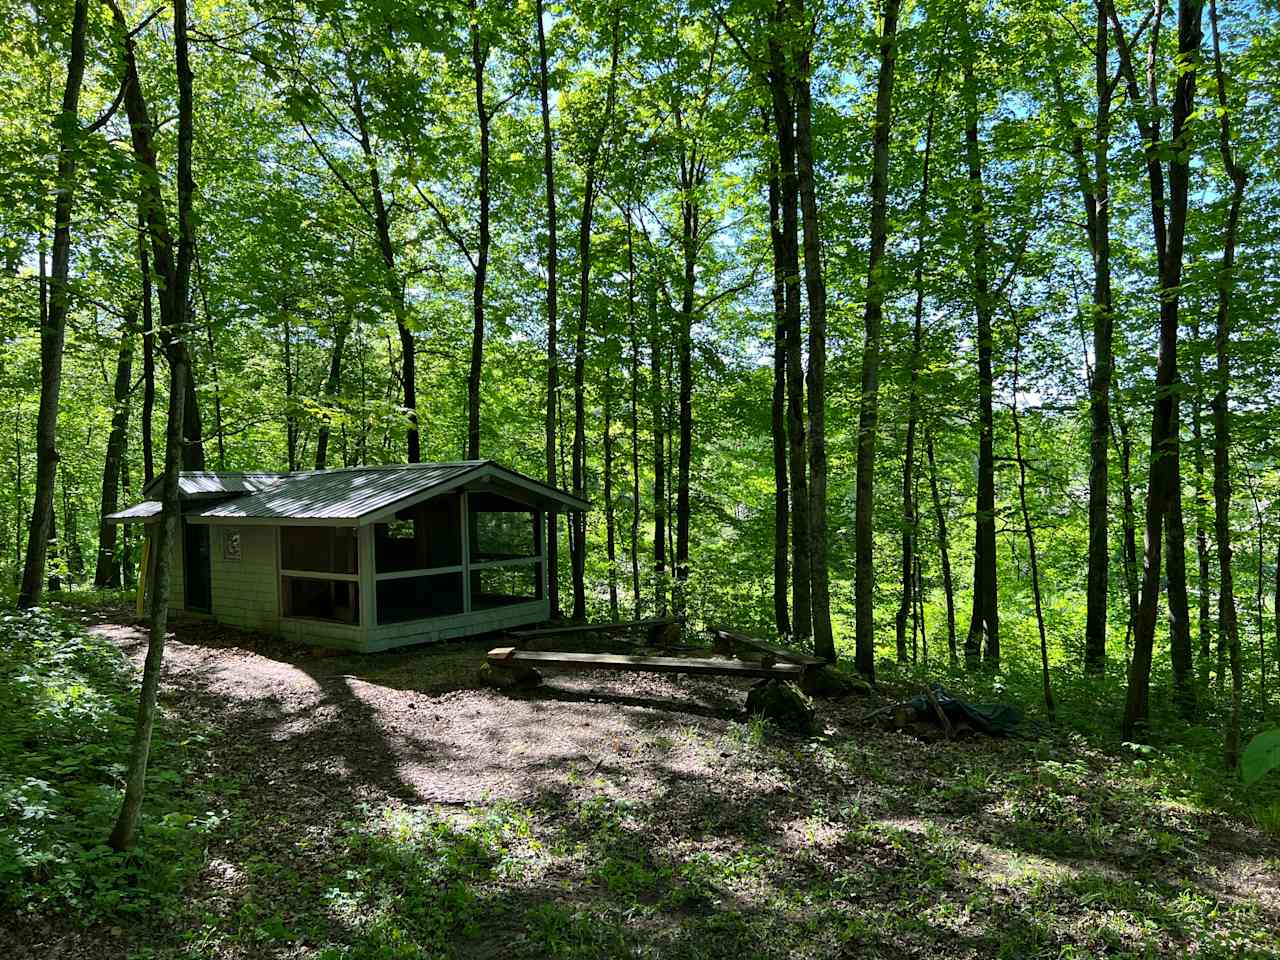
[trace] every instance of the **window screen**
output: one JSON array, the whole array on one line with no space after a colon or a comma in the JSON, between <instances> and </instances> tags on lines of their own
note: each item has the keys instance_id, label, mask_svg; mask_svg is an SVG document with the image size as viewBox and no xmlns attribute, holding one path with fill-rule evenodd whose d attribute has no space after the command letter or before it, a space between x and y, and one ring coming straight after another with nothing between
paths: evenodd
<instances>
[{"instance_id":1,"label":"window screen","mask_svg":"<svg viewBox=\"0 0 1280 960\"><path fill-rule=\"evenodd\" d=\"M353 574L358 573L358 545L357 530L353 527L285 526L280 528L281 569L326 573Z\"/></svg>"}]
</instances>

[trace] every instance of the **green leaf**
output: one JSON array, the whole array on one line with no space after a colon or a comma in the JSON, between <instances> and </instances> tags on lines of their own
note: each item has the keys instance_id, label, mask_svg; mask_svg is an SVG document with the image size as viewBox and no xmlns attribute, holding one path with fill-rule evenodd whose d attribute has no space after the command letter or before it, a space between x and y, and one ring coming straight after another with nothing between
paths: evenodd
<instances>
[{"instance_id":1,"label":"green leaf","mask_svg":"<svg viewBox=\"0 0 1280 960\"><path fill-rule=\"evenodd\" d=\"M1280 768L1280 727L1260 733L1254 737L1246 749L1241 759L1241 775L1245 784L1254 783L1271 770Z\"/></svg>"}]
</instances>

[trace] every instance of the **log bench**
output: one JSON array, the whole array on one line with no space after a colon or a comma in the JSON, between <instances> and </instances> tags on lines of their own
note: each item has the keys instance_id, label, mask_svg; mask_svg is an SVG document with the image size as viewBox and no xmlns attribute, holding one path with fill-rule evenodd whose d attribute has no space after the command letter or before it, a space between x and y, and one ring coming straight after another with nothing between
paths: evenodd
<instances>
[{"instance_id":1,"label":"log bench","mask_svg":"<svg viewBox=\"0 0 1280 960\"><path fill-rule=\"evenodd\" d=\"M518 650L514 647L501 647L488 651L487 661L493 668L542 668L572 670L606 670L630 672L731 676L754 678L799 679L806 669L803 665L791 663L766 664L750 661L703 658L653 657L627 655Z\"/></svg>"}]
</instances>

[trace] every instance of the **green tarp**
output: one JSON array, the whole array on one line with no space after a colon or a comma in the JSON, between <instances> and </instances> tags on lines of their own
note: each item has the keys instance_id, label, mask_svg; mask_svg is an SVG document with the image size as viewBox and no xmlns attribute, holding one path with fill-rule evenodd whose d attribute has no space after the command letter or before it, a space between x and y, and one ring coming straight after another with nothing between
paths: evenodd
<instances>
[{"instance_id":1,"label":"green tarp","mask_svg":"<svg viewBox=\"0 0 1280 960\"><path fill-rule=\"evenodd\" d=\"M939 684L933 684L931 688L940 707L953 724L966 723L975 729L992 736L1001 736L1015 734L1024 716L1021 709L1010 704L980 704L970 703L953 696ZM918 716L936 721L936 714L926 696L922 694L911 701L910 705Z\"/></svg>"}]
</instances>

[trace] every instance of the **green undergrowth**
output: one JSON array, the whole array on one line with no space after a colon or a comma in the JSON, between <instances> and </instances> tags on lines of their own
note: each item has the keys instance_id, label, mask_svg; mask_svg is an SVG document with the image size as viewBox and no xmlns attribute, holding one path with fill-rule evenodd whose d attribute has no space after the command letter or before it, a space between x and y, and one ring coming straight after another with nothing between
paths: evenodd
<instances>
[{"instance_id":1,"label":"green undergrowth","mask_svg":"<svg viewBox=\"0 0 1280 960\"><path fill-rule=\"evenodd\" d=\"M86 922L173 907L184 885L203 864L205 836L219 824L220 815L192 802L182 789L204 741L203 733L160 714L153 742L140 840L136 849L126 854L113 851L105 843L119 808L137 700L134 672L116 647L50 610L37 609L0 615L0 797L0 907L26 914L70 910Z\"/></svg>"}]
</instances>

